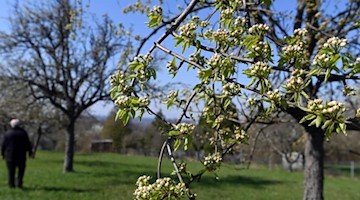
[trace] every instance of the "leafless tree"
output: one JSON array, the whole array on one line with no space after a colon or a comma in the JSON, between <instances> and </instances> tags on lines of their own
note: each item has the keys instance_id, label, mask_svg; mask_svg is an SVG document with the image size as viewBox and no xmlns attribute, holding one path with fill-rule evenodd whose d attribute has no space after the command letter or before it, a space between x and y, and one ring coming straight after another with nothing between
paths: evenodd
<instances>
[{"instance_id":1,"label":"leafless tree","mask_svg":"<svg viewBox=\"0 0 360 200\"><path fill-rule=\"evenodd\" d=\"M64 165L64 172L73 172L73 167L75 140L75 125L78 118L84 111L97 102L108 99L108 89L106 81L112 70L109 66L109 62L119 51L122 46L122 37L118 34L118 30L107 16L103 16L101 22L95 19L90 23L86 24L92 17L83 11L80 4L73 3L69 0L54 0L25 4L15 5L12 14L9 18L10 26L10 31L0 33L0 50L4 64L3 75L13 80L15 85L20 82L28 85L33 99L45 101L60 111L66 116L66 141Z\"/></svg>"}]
</instances>

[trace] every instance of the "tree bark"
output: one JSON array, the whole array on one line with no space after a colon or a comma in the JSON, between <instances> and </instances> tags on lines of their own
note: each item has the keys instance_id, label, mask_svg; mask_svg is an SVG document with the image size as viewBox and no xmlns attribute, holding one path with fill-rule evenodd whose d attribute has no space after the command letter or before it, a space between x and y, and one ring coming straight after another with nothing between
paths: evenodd
<instances>
[{"instance_id":1,"label":"tree bark","mask_svg":"<svg viewBox=\"0 0 360 200\"><path fill-rule=\"evenodd\" d=\"M309 122L304 122L302 125L306 131L305 135L306 135L305 151L304 156L305 156L304 179L304 189L303 200L323 200L324 172L324 146L325 134L323 130L314 126L309 126ZM307 113L299 108L293 107L287 107L286 112L294 117L299 122Z\"/></svg>"},{"instance_id":2,"label":"tree bark","mask_svg":"<svg viewBox=\"0 0 360 200\"><path fill-rule=\"evenodd\" d=\"M323 193L324 171L324 145L323 147L324 141L324 132L316 128L310 127L306 127L307 132L306 135L307 137L305 147L305 158L304 181L304 191L303 200L324 200Z\"/></svg>"},{"instance_id":3,"label":"tree bark","mask_svg":"<svg viewBox=\"0 0 360 200\"><path fill-rule=\"evenodd\" d=\"M35 158L39 143L43 132L42 131L41 125L40 124L37 131L38 135L37 138L35 142L33 150L32 157Z\"/></svg>"},{"instance_id":4,"label":"tree bark","mask_svg":"<svg viewBox=\"0 0 360 200\"><path fill-rule=\"evenodd\" d=\"M75 125L73 121L71 121L67 128L66 139L65 154L64 165L64 169L63 169L65 173L67 172L71 172L74 170L73 167L74 154L75 140L75 136L74 138L75 132L74 134L75 129Z\"/></svg>"}]
</instances>

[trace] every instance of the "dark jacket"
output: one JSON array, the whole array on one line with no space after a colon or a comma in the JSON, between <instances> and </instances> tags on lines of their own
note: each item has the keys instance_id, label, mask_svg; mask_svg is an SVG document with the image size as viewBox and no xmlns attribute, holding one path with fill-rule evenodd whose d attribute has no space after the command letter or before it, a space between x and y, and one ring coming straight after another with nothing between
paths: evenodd
<instances>
[{"instance_id":1,"label":"dark jacket","mask_svg":"<svg viewBox=\"0 0 360 200\"><path fill-rule=\"evenodd\" d=\"M4 159L5 157L7 162L16 161L25 161L26 159L26 152L29 152L29 156L31 156L32 152L32 146L29 139L27 132L23 129L19 127L14 127L16 128L12 128L6 132L1 148L1 153Z\"/></svg>"}]
</instances>

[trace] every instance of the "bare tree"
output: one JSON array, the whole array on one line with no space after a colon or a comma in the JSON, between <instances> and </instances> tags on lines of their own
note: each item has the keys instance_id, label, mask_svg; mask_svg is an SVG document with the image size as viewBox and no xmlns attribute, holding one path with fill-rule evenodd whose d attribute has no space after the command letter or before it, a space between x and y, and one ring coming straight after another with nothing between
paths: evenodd
<instances>
[{"instance_id":1,"label":"bare tree","mask_svg":"<svg viewBox=\"0 0 360 200\"><path fill-rule=\"evenodd\" d=\"M83 11L80 4L72 4L70 0L56 0L29 4L15 5L14 10L9 19L11 27L10 32L0 32L0 46L5 68L4 75L14 80L14 84L20 81L29 85L32 96L37 100L44 100L55 108L60 110L66 117L66 141L64 165L64 172L73 172L73 165L75 141L75 127L76 121L83 112L97 102L108 99L108 89L106 80L112 70L108 62L118 53L121 46L121 37L117 35L118 31L110 19L105 15L101 21L94 20L91 24L86 24L90 16Z\"/></svg>"}]
</instances>

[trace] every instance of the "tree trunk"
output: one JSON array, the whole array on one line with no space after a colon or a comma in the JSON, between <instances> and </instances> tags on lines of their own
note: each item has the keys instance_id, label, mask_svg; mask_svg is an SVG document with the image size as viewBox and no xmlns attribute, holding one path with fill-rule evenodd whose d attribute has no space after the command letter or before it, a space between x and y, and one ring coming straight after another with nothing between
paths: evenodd
<instances>
[{"instance_id":1,"label":"tree trunk","mask_svg":"<svg viewBox=\"0 0 360 200\"><path fill-rule=\"evenodd\" d=\"M75 136L74 138L75 132L74 134L75 129L75 125L73 121L71 121L67 128L66 139L65 153L64 164L64 172L72 172L73 170L74 151L75 143Z\"/></svg>"},{"instance_id":2,"label":"tree trunk","mask_svg":"<svg viewBox=\"0 0 360 200\"><path fill-rule=\"evenodd\" d=\"M317 128L311 127L306 127L307 131L306 135L307 137L305 147L305 158L304 181L304 189L303 200L324 200L323 193L324 171L324 132Z\"/></svg>"},{"instance_id":3,"label":"tree trunk","mask_svg":"<svg viewBox=\"0 0 360 200\"><path fill-rule=\"evenodd\" d=\"M304 181L304 189L303 200L324 200L323 193L324 171L324 144L325 134L323 130L314 126L308 126L310 122L306 122L301 125L305 128L306 132L305 154ZM299 122L308 113L298 108L292 107L288 107L286 112L290 114Z\"/></svg>"},{"instance_id":4,"label":"tree trunk","mask_svg":"<svg viewBox=\"0 0 360 200\"><path fill-rule=\"evenodd\" d=\"M35 142L35 145L34 145L32 157L35 158L38 147L42 134L42 131L41 124L38 128L38 132L37 130L38 136Z\"/></svg>"}]
</instances>

